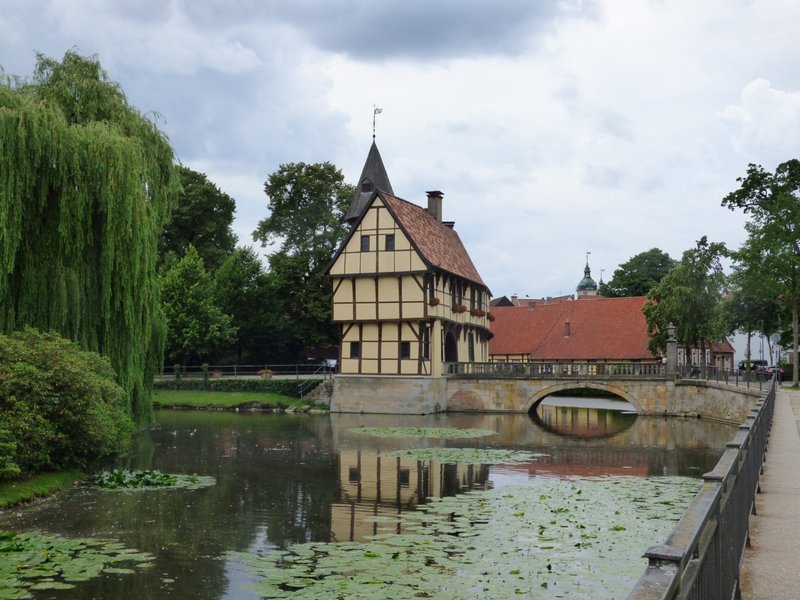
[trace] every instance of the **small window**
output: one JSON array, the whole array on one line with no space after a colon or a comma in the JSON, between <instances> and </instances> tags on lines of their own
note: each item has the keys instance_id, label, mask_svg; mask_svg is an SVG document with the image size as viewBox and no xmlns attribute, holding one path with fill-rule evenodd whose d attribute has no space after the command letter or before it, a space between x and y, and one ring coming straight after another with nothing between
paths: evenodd
<instances>
[{"instance_id":1,"label":"small window","mask_svg":"<svg viewBox=\"0 0 800 600\"><path fill-rule=\"evenodd\" d=\"M361 236L360 245L360 249L363 253L370 250L370 236L368 235L363 235Z\"/></svg>"},{"instance_id":2,"label":"small window","mask_svg":"<svg viewBox=\"0 0 800 600\"><path fill-rule=\"evenodd\" d=\"M350 345L350 358L360 358L361 354L360 349L360 342L351 342Z\"/></svg>"},{"instance_id":3,"label":"small window","mask_svg":"<svg viewBox=\"0 0 800 600\"><path fill-rule=\"evenodd\" d=\"M410 359L410 341L400 341L400 359Z\"/></svg>"},{"instance_id":4,"label":"small window","mask_svg":"<svg viewBox=\"0 0 800 600\"><path fill-rule=\"evenodd\" d=\"M405 487L409 486L410 482L410 469L406 468L400 468L399 471L398 483L402 486Z\"/></svg>"},{"instance_id":5,"label":"small window","mask_svg":"<svg viewBox=\"0 0 800 600\"><path fill-rule=\"evenodd\" d=\"M394 251L395 249L395 235L393 234L387 234L385 237L385 250L388 251Z\"/></svg>"},{"instance_id":6,"label":"small window","mask_svg":"<svg viewBox=\"0 0 800 600\"><path fill-rule=\"evenodd\" d=\"M357 467L349 467L348 474L348 479L350 483L358 483L360 480L360 469Z\"/></svg>"},{"instance_id":7,"label":"small window","mask_svg":"<svg viewBox=\"0 0 800 600\"><path fill-rule=\"evenodd\" d=\"M475 362L475 351L474 336L471 332L468 336L468 354L470 362Z\"/></svg>"},{"instance_id":8,"label":"small window","mask_svg":"<svg viewBox=\"0 0 800 600\"><path fill-rule=\"evenodd\" d=\"M430 330L426 328L422 330L422 353L423 359L428 360L430 359Z\"/></svg>"},{"instance_id":9,"label":"small window","mask_svg":"<svg viewBox=\"0 0 800 600\"><path fill-rule=\"evenodd\" d=\"M361 188L362 192L370 192L374 189L373 185L370 181L366 180L364 180L361 185Z\"/></svg>"}]
</instances>

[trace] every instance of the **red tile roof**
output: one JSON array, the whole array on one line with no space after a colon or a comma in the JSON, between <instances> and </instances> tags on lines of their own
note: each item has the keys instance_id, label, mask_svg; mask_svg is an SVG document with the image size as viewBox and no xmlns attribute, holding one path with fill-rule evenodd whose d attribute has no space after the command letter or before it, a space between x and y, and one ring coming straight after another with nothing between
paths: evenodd
<instances>
[{"instance_id":1,"label":"red tile roof","mask_svg":"<svg viewBox=\"0 0 800 600\"><path fill-rule=\"evenodd\" d=\"M489 354L529 354L532 360L606 360L621 359L626 360L654 358L647 347L648 339L646 323L641 310L646 297L609 298L593 297L517 307L494 307L491 312L495 319L491 324L491 330L494 335L489 344Z\"/></svg>"},{"instance_id":2,"label":"red tile roof","mask_svg":"<svg viewBox=\"0 0 800 600\"><path fill-rule=\"evenodd\" d=\"M441 224L424 208L384 192L380 190L379 194L424 260L431 265L480 285L488 289L474 265L458 235L453 228Z\"/></svg>"}]
</instances>

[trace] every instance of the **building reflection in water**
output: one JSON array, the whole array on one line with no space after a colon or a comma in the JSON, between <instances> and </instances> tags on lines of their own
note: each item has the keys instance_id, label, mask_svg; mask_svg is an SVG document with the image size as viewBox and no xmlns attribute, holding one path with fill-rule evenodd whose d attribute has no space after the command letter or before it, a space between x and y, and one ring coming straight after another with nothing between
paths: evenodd
<instances>
[{"instance_id":1,"label":"building reflection in water","mask_svg":"<svg viewBox=\"0 0 800 600\"><path fill-rule=\"evenodd\" d=\"M374 519L379 516L390 519L404 512L413 511L418 505L425 504L428 498L450 496L470 490L490 489L489 465L453 464L443 464L433 460L419 460L410 457L388 456L372 449L342 450L340 454L341 501L332 504L332 536L335 541L357 541L386 530L387 519ZM401 534L402 528L398 522L392 530Z\"/></svg>"},{"instance_id":2,"label":"building reflection in water","mask_svg":"<svg viewBox=\"0 0 800 600\"><path fill-rule=\"evenodd\" d=\"M469 490L483 490L513 484L534 485L539 477L699 476L712 469L737 429L733 425L703 420L639 416L628 412L630 405L623 402L592 398L559 398L539 406L537 415L468 414L464 413L419 417L343 414L331 415L334 447L338 449L339 475L339 496L331 505L332 540L362 540L374 534L402 531L396 515L414 510L432 497L451 496ZM442 464L437 461L395 456L394 451L421 448L431 449L461 447L527 451L538 456L526 464ZM377 439L351 433L353 429L367 426L444 426L463 429L471 428L495 431L494 435L467 440L423 439Z\"/></svg>"}]
</instances>

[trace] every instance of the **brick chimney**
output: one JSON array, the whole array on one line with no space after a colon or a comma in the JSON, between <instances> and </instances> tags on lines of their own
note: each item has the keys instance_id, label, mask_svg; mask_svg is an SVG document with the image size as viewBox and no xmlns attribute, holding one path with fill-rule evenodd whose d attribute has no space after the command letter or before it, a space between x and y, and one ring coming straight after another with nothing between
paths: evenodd
<instances>
[{"instance_id":1,"label":"brick chimney","mask_svg":"<svg viewBox=\"0 0 800 600\"><path fill-rule=\"evenodd\" d=\"M443 192L437 190L426 192L427 196L428 204L427 210L440 224L442 220Z\"/></svg>"}]
</instances>

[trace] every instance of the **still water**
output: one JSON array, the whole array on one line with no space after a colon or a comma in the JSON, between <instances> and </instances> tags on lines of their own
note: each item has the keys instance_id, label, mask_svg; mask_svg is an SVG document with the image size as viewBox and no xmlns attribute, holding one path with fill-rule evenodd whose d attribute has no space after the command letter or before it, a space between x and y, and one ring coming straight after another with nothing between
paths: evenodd
<instances>
[{"instance_id":1,"label":"still water","mask_svg":"<svg viewBox=\"0 0 800 600\"><path fill-rule=\"evenodd\" d=\"M106 574L65 591L32 591L34 598L105 599L253 599L258 597L242 588L252 577L226 553L233 551L269 552L302 542L360 540L376 531L373 516L412 511L429 497L451 496L464 491L531 482L541 477L678 475L697 477L713 467L737 428L714 422L643 417L620 410L620 405L609 400L560 398L540 407L536 415L436 415L420 417L388 415L306 415L160 411L156 415L157 427L140 435L131 453L119 462L119 467L214 476L217 485L197 490L165 490L138 492L110 492L78 487L30 506L0 513L0 530L34 531L65 536L112 539L155 556L153 567L128 575ZM384 456L395 449L467 447L525 450L543 455L526 465L442 465L438 461ZM470 439L382 438L359 435L351 430L360 427L445 427L487 429L497 432L494 436Z\"/></svg>"}]
</instances>

